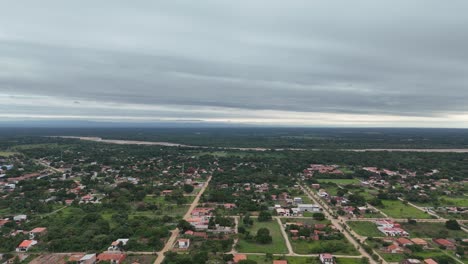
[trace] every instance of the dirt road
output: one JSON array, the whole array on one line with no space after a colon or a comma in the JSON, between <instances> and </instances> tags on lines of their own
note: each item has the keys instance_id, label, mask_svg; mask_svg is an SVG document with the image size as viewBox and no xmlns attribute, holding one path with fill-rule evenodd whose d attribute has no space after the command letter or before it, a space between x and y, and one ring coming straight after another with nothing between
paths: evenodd
<instances>
[{"instance_id":1,"label":"dirt road","mask_svg":"<svg viewBox=\"0 0 468 264\"><path fill-rule=\"evenodd\" d=\"M377 264L377 262L372 259L372 258L360 245L350 234L346 229L342 228L340 224L338 219L334 219L334 218L329 212L330 210L326 204L322 205L324 208L323 212L325 215L337 229L342 231L342 232L349 242L353 244L355 248L359 251L361 255L368 258L370 264ZM322 204L318 202L318 198L317 198L307 189L301 184L299 184L299 185L303 191L311 200L317 204ZM343 223L345 223L344 220Z\"/></svg>"},{"instance_id":2,"label":"dirt road","mask_svg":"<svg viewBox=\"0 0 468 264\"><path fill-rule=\"evenodd\" d=\"M164 254L170 250L172 249L172 247L176 240L179 235L180 231L177 227L172 233L170 237L162 250L158 252L158 256L155 261L154 264L161 264L165 258ZM200 198L205 191L208 186L210 181L211 181L212 176L210 176L196 197L187 211L184 217L185 220L189 219L194 208L198 206Z\"/></svg>"}]
</instances>

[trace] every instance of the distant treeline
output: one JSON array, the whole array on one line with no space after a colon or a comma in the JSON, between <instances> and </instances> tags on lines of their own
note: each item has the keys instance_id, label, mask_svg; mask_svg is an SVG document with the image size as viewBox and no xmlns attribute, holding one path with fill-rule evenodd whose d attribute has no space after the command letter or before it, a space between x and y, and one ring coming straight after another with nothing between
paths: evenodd
<instances>
[{"instance_id":1,"label":"distant treeline","mask_svg":"<svg viewBox=\"0 0 468 264\"><path fill-rule=\"evenodd\" d=\"M230 127L218 128L197 128L189 127L187 128L0 128L0 138L32 136L71 135L76 136L96 136L108 139L121 139L151 141L164 141L190 145L220 147L256 147L271 148L346 149L355 148L359 149L366 148L468 148L468 129L432 129L388 128L234 128Z\"/></svg>"}]
</instances>

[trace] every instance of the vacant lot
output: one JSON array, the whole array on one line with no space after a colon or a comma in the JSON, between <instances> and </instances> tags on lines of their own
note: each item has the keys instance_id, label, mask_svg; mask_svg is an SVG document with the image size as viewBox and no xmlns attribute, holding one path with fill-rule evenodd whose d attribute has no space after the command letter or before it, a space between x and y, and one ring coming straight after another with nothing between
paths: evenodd
<instances>
[{"instance_id":1,"label":"vacant lot","mask_svg":"<svg viewBox=\"0 0 468 264\"><path fill-rule=\"evenodd\" d=\"M18 152L4 151L0 151L0 157L8 157L12 156L16 154L20 154Z\"/></svg>"},{"instance_id":2,"label":"vacant lot","mask_svg":"<svg viewBox=\"0 0 468 264\"><path fill-rule=\"evenodd\" d=\"M285 257L281 259L285 259L287 260L289 264L319 264L320 262L316 256L316 258L312 257ZM362 264L361 259L357 258L337 258L337 264ZM248 260L253 260L257 262L259 264L271 264L272 260L268 259L267 260L265 256L252 255L248 256ZM281 258L277 256L276 256L272 259L277 260Z\"/></svg>"},{"instance_id":3,"label":"vacant lot","mask_svg":"<svg viewBox=\"0 0 468 264\"><path fill-rule=\"evenodd\" d=\"M355 179L318 179L316 180L320 183L333 183L341 185L355 184L359 184L360 182L359 180Z\"/></svg>"},{"instance_id":4,"label":"vacant lot","mask_svg":"<svg viewBox=\"0 0 468 264\"><path fill-rule=\"evenodd\" d=\"M140 264L150 264L154 263L156 256L150 255L137 255L135 256L129 256L124 260L123 264L131 264L136 262Z\"/></svg>"},{"instance_id":5,"label":"vacant lot","mask_svg":"<svg viewBox=\"0 0 468 264\"><path fill-rule=\"evenodd\" d=\"M295 240L290 240L293 248L294 252L298 254L316 254L320 253L327 252L340 255L357 255L359 254L351 244L344 238L341 240L323 240L317 241Z\"/></svg>"},{"instance_id":6,"label":"vacant lot","mask_svg":"<svg viewBox=\"0 0 468 264\"><path fill-rule=\"evenodd\" d=\"M247 229L250 233L255 236L257 232L260 228L265 228L269 229L271 235L273 240L272 244L260 244L253 242L249 242L242 238L239 240L238 247L238 252L249 253L276 253L280 254L284 253L288 253L287 247L286 247L284 239L281 233L280 227L276 220L274 220L267 222L258 222L256 219L253 226Z\"/></svg>"},{"instance_id":7,"label":"vacant lot","mask_svg":"<svg viewBox=\"0 0 468 264\"><path fill-rule=\"evenodd\" d=\"M384 236L383 233L378 230L376 224L372 222L371 222L351 221L346 223L358 234L362 236L371 237L380 237Z\"/></svg>"},{"instance_id":8,"label":"vacant lot","mask_svg":"<svg viewBox=\"0 0 468 264\"><path fill-rule=\"evenodd\" d=\"M382 202L384 206L383 207L379 207L379 209L391 217L398 218L405 218L422 219L426 219L431 218L430 215L424 212L409 205L406 205L402 202L398 200L382 200Z\"/></svg>"},{"instance_id":9,"label":"vacant lot","mask_svg":"<svg viewBox=\"0 0 468 264\"><path fill-rule=\"evenodd\" d=\"M425 223L419 222L421 223L414 224L402 223L402 227L409 232L411 237L430 238L448 237L451 238L466 238L467 236L465 232L461 230L451 230L446 228L444 223Z\"/></svg>"}]
</instances>

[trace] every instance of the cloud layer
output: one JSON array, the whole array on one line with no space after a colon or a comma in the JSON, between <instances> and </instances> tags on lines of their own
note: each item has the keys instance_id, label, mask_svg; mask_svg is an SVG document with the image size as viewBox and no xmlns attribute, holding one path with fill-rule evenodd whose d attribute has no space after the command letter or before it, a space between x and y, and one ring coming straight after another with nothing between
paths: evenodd
<instances>
[{"instance_id":1,"label":"cloud layer","mask_svg":"<svg viewBox=\"0 0 468 264\"><path fill-rule=\"evenodd\" d=\"M392 126L433 126L468 127L468 16L464 13L468 8L467 1L393 1L386 3L374 1L352 1L345 3L325 1L206 1L141 1L137 3L126 1L91 1L69 2L48 0L35 3L0 2L0 120L35 119L71 119L139 121L172 120L189 120L297 125Z\"/></svg>"}]
</instances>

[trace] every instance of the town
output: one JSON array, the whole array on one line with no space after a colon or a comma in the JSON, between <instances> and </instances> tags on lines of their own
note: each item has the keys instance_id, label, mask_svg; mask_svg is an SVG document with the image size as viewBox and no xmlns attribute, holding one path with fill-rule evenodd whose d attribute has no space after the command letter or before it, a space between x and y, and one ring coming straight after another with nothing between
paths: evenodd
<instances>
[{"instance_id":1,"label":"town","mask_svg":"<svg viewBox=\"0 0 468 264\"><path fill-rule=\"evenodd\" d=\"M311 263L334 264L397 263L426 264L467 263L468 238L466 224L468 220L467 179L454 180L444 166L435 162L405 167L401 160L391 164L386 161L371 165L372 158L358 164L354 157L373 154L353 153L348 162L335 150L336 162L320 162L327 153L257 152L253 150L215 150L169 146L143 146L128 144L109 144L69 138L40 138L33 142L16 144L1 152L0 165L0 263L114 263L259 263L290 264Z\"/></svg>"}]
</instances>

